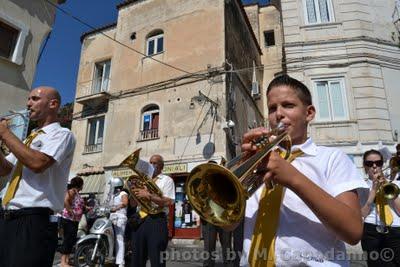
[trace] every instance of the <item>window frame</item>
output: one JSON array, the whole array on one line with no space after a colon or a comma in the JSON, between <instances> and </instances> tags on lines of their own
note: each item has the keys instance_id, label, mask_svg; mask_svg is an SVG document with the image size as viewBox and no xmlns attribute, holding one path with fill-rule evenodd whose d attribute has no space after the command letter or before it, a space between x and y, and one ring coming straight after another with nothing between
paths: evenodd
<instances>
[{"instance_id":1,"label":"window frame","mask_svg":"<svg viewBox=\"0 0 400 267\"><path fill-rule=\"evenodd\" d=\"M17 39L14 46L13 51L9 57L9 58L4 57L0 55L0 58L11 61L12 62L20 66L23 62L23 53L25 45L25 41L27 36L29 32L29 28L26 25L19 21L10 17L4 13L5 12L0 11L0 20L4 23L13 28L19 31L19 33L16 39Z\"/></svg>"},{"instance_id":2,"label":"window frame","mask_svg":"<svg viewBox=\"0 0 400 267\"><path fill-rule=\"evenodd\" d=\"M143 108L141 112L140 123L140 127L139 140L142 141L155 139L159 138L160 120L160 107L156 104L150 104ZM157 114L158 116L157 128L151 128L152 124L153 124L154 116L153 114ZM150 115L151 117L149 124L150 127L147 129L145 129L145 117L147 116Z\"/></svg>"},{"instance_id":3,"label":"window frame","mask_svg":"<svg viewBox=\"0 0 400 267\"><path fill-rule=\"evenodd\" d=\"M107 60L103 60L95 62L94 61L93 81L94 81L92 87L92 93L95 94L95 93L108 92L110 84L111 68L111 59L105 59ZM106 86L104 86L106 68L107 64L108 62L108 76ZM98 77L98 72L99 68L98 67L100 64L103 67L101 77ZM100 84L99 82L100 79Z\"/></svg>"},{"instance_id":4,"label":"window frame","mask_svg":"<svg viewBox=\"0 0 400 267\"><path fill-rule=\"evenodd\" d=\"M86 134L85 144L84 153L88 153L101 152L103 147L104 142L105 130L105 115L101 115L101 116L92 117L87 119L87 123ZM94 143L92 144L89 143L91 138L91 123L95 121L96 123L94 137ZM98 142L99 138L100 121L103 120L103 130L101 142L102 143ZM87 149L91 146L95 147L95 149L91 150L92 149Z\"/></svg>"},{"instance_id":5,"label":"window frame","mask_svg":"<svg viewBox=\"0 0 400 267\"><path fill-rule=\"evenodd\" d=\"M321 19L321 15L319 7L319 1L321 0L310 0L314 2L314 7L316 15L316 22L310 22L309 20L307 6L307 0L303 0L302 3L303 3L303 7L304 21L306 25L314 25L331 23L335 22L334 10L332 0L326 0L328 5L328 12L330 20L326 22L322 22Z\"/></svg>"},{"instance_id":6,"label":"window frame","mask_svg":"<svg viewBox=\"0 0 400 267\"><path fill-rule=\"evenodd\" d=\"M316 99L313 101L317 111L316 118L316 122L333 122L346 121L350 119L348 99L347 94L345 81L345 77L329 77L323 78L312 79L313 98ZM332 107L333 103L331 93L331 84L335 82L339 82L340 86L340 90L342 98L342 105L344 112L344 116L335 118L334 112ZM320 82L326 82L328 86L328 102L329 106L328 107L329 117L321 117L320 106L319 104L320 100L318 92L317 83Z\"/></svg>"},{"instance_id":7,"label":"window frame","mask_svg":"<svg viewBox=\"0 0 400 267\"><path fill-rule=\"evenodd\" d=\"M146 56L151 56L162 53L165 51L164 32L160 32L154 35L150 35L150 36L146 38ZM153 50L151 55L149 52L149 43L152 41L154 41ZM162 46L162 50L158 51L158 40L161 39L162 39L163 44Z\"/></svg>"}]
</instances>

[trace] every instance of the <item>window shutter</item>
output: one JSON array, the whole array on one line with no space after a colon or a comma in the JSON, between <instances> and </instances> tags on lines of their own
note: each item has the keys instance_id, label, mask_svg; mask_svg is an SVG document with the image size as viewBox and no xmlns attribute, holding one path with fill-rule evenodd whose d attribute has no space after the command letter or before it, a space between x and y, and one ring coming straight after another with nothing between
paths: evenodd
<instances>
[{"instance_id":1,"label":"window shutter","mask_svg":"<svg viewBox=\"0 0 400 267\"><path fill-rule=\"evenodd\" d=\"M152 125L151 124L151 129L158 129L159 127L159 115L160 114L156 113L154 114L153 115L152 121L151 123Z\"/></svg>"}]
</instances>

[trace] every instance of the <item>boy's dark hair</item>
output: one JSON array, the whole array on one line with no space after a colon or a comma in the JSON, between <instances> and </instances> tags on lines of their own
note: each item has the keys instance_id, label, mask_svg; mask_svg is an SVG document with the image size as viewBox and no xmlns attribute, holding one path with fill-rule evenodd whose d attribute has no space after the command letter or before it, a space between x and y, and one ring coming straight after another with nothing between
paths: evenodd
<instances>
[{"instance_id":1,"label":"boy's dark hair","mask_svg":"<svg viewBox=\"0 0 400 267\"><path fill-rule=\"evenodd\" d=\"M312 105L312 97L310 92L306 85L296 79L293 78L285 74L276 77L271 81L267 89L267 95L271 90L272 88L280 86L287 86L294 90L298 96L301 101L306 105Z\"/></svg>"},{"instance_id":2,"label":"boy's dark hair","mask_svg":"<svg viewBox=\"0 0 400 267\"><path fill-rule=\"evenodd\" d=\"M383 160L383 158L382 154L378 151L374 149L372 149L367 151L366 151L363 156L363 162L365 162L366 158L371 154L375 154L380 156L381 160Z\"/></svg>"}]
</instances>

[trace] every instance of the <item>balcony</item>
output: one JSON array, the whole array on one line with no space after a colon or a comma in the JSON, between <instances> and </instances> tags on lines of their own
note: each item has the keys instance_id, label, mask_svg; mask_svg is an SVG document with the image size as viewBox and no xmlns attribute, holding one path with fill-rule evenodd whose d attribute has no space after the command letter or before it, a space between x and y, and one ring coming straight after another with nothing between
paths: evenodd
<instances>
[{"instance_id":1,"label":"balcony","mask_svg":"<svg viewBox=\"0 0 400 267\"><path fill-rule=\"evenodd\" d=\"M105 80L100 77L100 78L81 84L77 91L76 102L83 105L87 105L92 104L89 106L95 106L105 102L106 101L110 98L110 94L108 93L109 81L108 79Z\"/></svg>"},{"instance_id":2,"label":"balcony","mask_svg":"<svg viewBox=\"0 0 400 267\"><path fill-rule=\"evenodd\" d=\"M102 152L102 143L98 143L100 144L93 144L85 145L84 150L84 152L82 153L86 154L100 152Z\"/></svg>"},{"instance_id":3,"label":"balcony","mask_svg":"<svg viewBox=\"0 0 400 267\"><path fill-rule=\"evenodd\" d=\"M158 128L154 129L152 129L140 131L139 138L138 142L139 141L144 141L148 140L155 139L159 138L158 132Z\"/></svg>"}]
</instances>

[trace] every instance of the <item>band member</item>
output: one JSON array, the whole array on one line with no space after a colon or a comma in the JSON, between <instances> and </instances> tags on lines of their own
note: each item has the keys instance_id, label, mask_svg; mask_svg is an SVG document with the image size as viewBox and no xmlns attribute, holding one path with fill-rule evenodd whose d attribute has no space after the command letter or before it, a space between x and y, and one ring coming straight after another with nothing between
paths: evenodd
<instances>
[{"instance_id":1,"label":"band member","mask_svg":"<svg viewBox=\"0 0 400 267\"><path fill-rule=\"evenodd\" d=\"M162 258L162 252L166 250L168 242L168 235L167 218L169 209L169 205L173 204L175 197L175 188L173 180L168 176L161 173L164 166L164 161L161 155L152 155L149 162L154 166L154 171L152 179L162 192L162 196L161 197L156 194L145 189L132 188L132 189L136 197L146 199L154 203L163 208L162 212L154 215L150 214L146 214L142 209L139 213L143 221L137 228L132 231L132 245L133 251L131 265L133 267L145 267L148 259L149 259L152 267L157 266L165 266L165 262Z\"/></svg>"},{"instance_id":2,"label":"band member","mask_svg":"<svg viewBox=\"0 0 400 267\"><path fill-rule=\"evenodd\" d=\"M38 128L33 130L23 144L8 128L6 121L0 121L0 138L12 153L5 157L0 153L0 176L8 176L8 182L2 196L2 203L3 209L0 213L0 266L10 267L29 266L52 266L54 256L57 243L57 220L52 213L62 211L64 204L64 195L75 145L75 140L70 130L61 127L57 120L57 115L61 102L60 94L53 88L49 87L38 87L30 92L27 104L30 115L30 120L37 122Z\"/></svg>"},{"instance_id":3,"label":"band member","mask_svg":"<svg viewBox=\"0 0 400 267\"><path fill-rule=\"evenodd\" d=\"M347 266L348 262L344 261L345 249L344 242L351 244L358 243L362 235L362 224L360 208L357 191L358 188L367 187L357 169L348 156L336 148L318 146L307 135L308 124L313 120L316 113L309 90L303 83L286 75L282 75L274 79L267 88L268 119L271 128L276 128L280 122L293 141L291 163L283 159L277 151L270 152L266 161L260 164L258 172L264 172L263 176L265 183L247 201L246 205L244 231L244 244L241 265L260 266ZM269 132L266 128L256 128L245 134L243 138L242 149L246 154L254 154L257 149L254 141ZM236 227L233 225L227 229Z\"/></svg>"},{"instance_id":4,"label":"band member","mask_svg":"<svg viewBox=\"0 0 400 267\"><path fill-rule=\"evenodd\" d=\"M400 199L397 195L394 200L387 200L383 194L382 186L387 182L382 172L383 161L383 157L379 151L375 150L370 150L364 153L363 160L363 165L368 178L367 182L370 186L370 190L366 202L361 211L364 219L364 232L361 243L363 250L367 252L368 260L368 266L400 266ZM383 258L382 250L387 250L391 249L392 258ZM392 181L393 184L400 186L400 181Z\"/></svg>"},{"instance_id":5,"label":"band member","mask_svg":"<svg viewBox=\"0 0 400 267\"><path fill-rule=\"evenodd\" d=\"M391 158L389 163L391 174L391 180L397 180L399 179L400 169L400 144L397 144L396 147L396 154Z\"/></svg>"}]
</instances>

